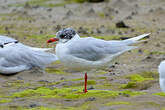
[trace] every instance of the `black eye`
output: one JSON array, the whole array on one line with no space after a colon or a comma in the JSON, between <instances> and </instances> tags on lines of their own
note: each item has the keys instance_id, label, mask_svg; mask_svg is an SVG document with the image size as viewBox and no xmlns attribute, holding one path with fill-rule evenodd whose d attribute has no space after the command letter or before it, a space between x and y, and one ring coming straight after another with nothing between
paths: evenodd
<instances>
[{"instance_id":1,"label":"black eye","mask_svg":"<svg viewBox=\"0 0 165 110\"><path fill-rule=\"evenodd\" d=\"M63 39L64 37L65 39L65 35L64 35L59 36Z\"/></svg>"}]
</instances>

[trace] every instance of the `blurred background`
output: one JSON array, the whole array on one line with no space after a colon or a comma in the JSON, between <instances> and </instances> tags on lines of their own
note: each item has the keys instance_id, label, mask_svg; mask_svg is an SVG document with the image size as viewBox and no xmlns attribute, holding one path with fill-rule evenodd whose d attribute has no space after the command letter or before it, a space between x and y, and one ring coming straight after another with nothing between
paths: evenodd
<instances>
[{"instance_id":1,"label":"blurred background","mask_svg":"<svg viewBox=\"0 0 165 110\"><path fill-rule=\"evenodd\" d=\"M158 76L157 68L159 64L165 57L165 7L165 0L0 0L0 35L6 35L19 40L21 42L28 45L38 47L47 47L46 41L51 37L55 36L57 31L63 28L70 27L75 29L81 37L85 37L92 36L100 39L111 40L120 40L125 39L146 33L151 33L151 35L145 42L138 44L139 48L132 51L128 52L121 56L117 60L112 66L107 69L98 71L91 71L89 74L89 89L93 90L93 92L86 95L82 94L80 95L75 92L82 88L83 82L83 73L79 72L75 72L67 69L59 62L49 65L44 74L42 74L34 70L22 72L13 76L1 76L0 81L0 110L57 110L126 110L165 110L164 103L165 103L164 96L165 96L160 90L158 80L159 74ZM49 47L53 47L51 44Z\"/></svg>"}]
</instances>

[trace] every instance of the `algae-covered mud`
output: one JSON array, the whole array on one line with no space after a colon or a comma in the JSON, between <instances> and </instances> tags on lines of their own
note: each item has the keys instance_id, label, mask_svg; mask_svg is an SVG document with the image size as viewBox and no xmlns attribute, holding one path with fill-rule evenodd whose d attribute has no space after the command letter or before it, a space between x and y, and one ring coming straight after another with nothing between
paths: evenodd
<instances>
[{"instance_id":1,"label":"algae-covered mud","mask_svg":"<svg viewBox=\"0 0 165 110\"><path fill-rule=\"evenodd\" d=\"M91 36L102 39L109 40L121 40L145 33L151 33L150 37L145 39L145 41L138 44L139 48L128 52L119 57L110 67L103 70L93 70L88 72L88 93L83 95L82 91L84 82L83 79L84 74L81 72L68 69L63 66L59 61L55 62L47 67L44 73L35 69L22 72L12 76L0 76L0 110L134 110L165 110L165 94L161 92L158 81L159 73L158 75L157 68L159 64L165 57L165 26L164 28L165 20L165 0L101 0L104 2L92 2L100 0L0 0L0 35L7 35L14 38L27 45L38 47L53 47L53 45L47 45L46 42L49 38L55 36L56 32L62 28L71 27L75 29L82 37Z\"/></svg>"}]
</instances>

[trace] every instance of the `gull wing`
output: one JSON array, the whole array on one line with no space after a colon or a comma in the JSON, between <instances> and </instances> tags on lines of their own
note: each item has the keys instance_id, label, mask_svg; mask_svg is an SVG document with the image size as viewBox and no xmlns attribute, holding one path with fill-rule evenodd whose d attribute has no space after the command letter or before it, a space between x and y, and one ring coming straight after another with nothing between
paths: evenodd
<instances>
[{"instance_id":1,"label":"gull wing","mask_svg":"<svg viewBox=\"0 0 165 110\"><path fill-rule=\"evenodd\" d=\"M3 74L8 74L15 73L30 69L27 65L22 65L24 64L20 65L14 66L9 66L11 65L9 61L8 61L4 58L0 58L0 73ZM4 65L5 63L5 67Z\"/></svg>"},{"instance_id":2,"label":"gull wing","mask_svg":"<svg viewBox=\"0 0 165 110\"><path fill-rule=\"evenodd\" d=\"M119 55L124 52L135 48L134 46L129 46L124 43L121 41L107 41L103 40L90 37L86 38L81 38L78 40L76 40L71 43L70 42L68 46L69 54L70 54L75 57L83 59L90 61L97 61L107 56L115 56Z\"/></svg>"},{"instance_id":3,"label":"gull wing","mask_svg":"<svg viewBox=\"0 0 165 110\"><path fill-rule=\"evenodd\" d=\"M19 43L12 45L4 47L5 48L0 48L0 58L4 58L5 60L5 62L1 63L2 66L7 67L13 67L21 65L25 65L29 68L35 67L44 68L45 68L46 65L51 63L57 60L58 60L57 56L54 54L41 51L35 51Z\"/></svg>"},{"instance_id":4,"label":"gull wing","mask_svg":"<svg viewBox=\"0 0 165 110\"><path fill-rule=\"evenodd\" d=\"M129 46L131 45L140 42L137 40L139 40L145 37L150 35L150 33L145 34L139 35L139 36L124 40L115 40L107 41L90 37L85 38L81 38L78 40L74 41L71 43L69 43L68 49L70 54L72 54L72 56L76 56L75 57L84 59L90 61L97 61L105 57L106 56L117 56L129 50L136 48L135 46Z\"/></svg>"}]
</instances>

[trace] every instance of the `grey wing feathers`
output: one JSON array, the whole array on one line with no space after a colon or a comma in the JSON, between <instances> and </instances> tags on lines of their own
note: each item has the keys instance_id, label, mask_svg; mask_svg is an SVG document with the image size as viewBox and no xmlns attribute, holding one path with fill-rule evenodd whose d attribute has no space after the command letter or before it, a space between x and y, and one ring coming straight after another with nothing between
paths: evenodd
<instances>
[{"instance_id":1,"label":"grey wing feathers","mask_svg":"<svg viewBox=\"0 0 165 110\"><path fill-rule=\"evenodd\" d=\"M4 62L6 64L11 62L6 61L4 58L1 58L0 61L0 73L4 74L8 74L20 72L26 70L30 69L27 65L23 65L11 66L3 66ZM9 63L8 65L10 65Z\"/></svg>"},{"instance_id":2,"label":"grey wing feathers","mask_svg":"<svg viewBox=\"0 0 165 110\"><path fill-rule=\"evenodd\" d=\"M12 44L14 45L3 47L5 48L0 48L0 58L2 61L0 63L0 72L5 72L6 70L6 73L18 71L18 72L22 71L22 69L26 70L34 67L45 68L46 65L55 61L58 60L57 56L54 54L48 53L43 51L35 50L34 50L30 48L28 47L30 46L26 46L20 43L16 43L18 44Z\"/></svg>"},{"instance_id":3,"label":"grey wing feathers","mask_svg":"<svg viewBox=\"0 0 165 110\"><path fill-rule=\"evenodd\" d=\"M49 53L41 51L35 51L29 48L23 46L19 46L23 44L14 44L16 45L9 46L5 48L2 48L0 51L0 57L2 57L6 59L6 60L10 62L10 65L16 64L20 65L18 64L24 64L34 67L32 66L40 67L41 67L41 68L45 66L45 65L57 60L57 59L56 55ZM10 54L6 54L8 53L10 52Z\"/></svg>"},{"instance_id":4,"label":"grey wing feathers","mask_svg":"<svg viewBox=\"0 0 165 110\"><path fill-rule=\"evenodd\" d=\"M132 49L136 47L132 46L128 46L124 43L123 43L120 41L106 41L99 39L88 37L90 38L82 38L78 41L74 42L74 45L70 46L68 46L70 54L71 54L76 57L84 59L91 61L96 61L105 57L106 56L113 56L118 55L124 52ZM83 44L85 45L82 45Z\"/></svg>"}]
</instances>

